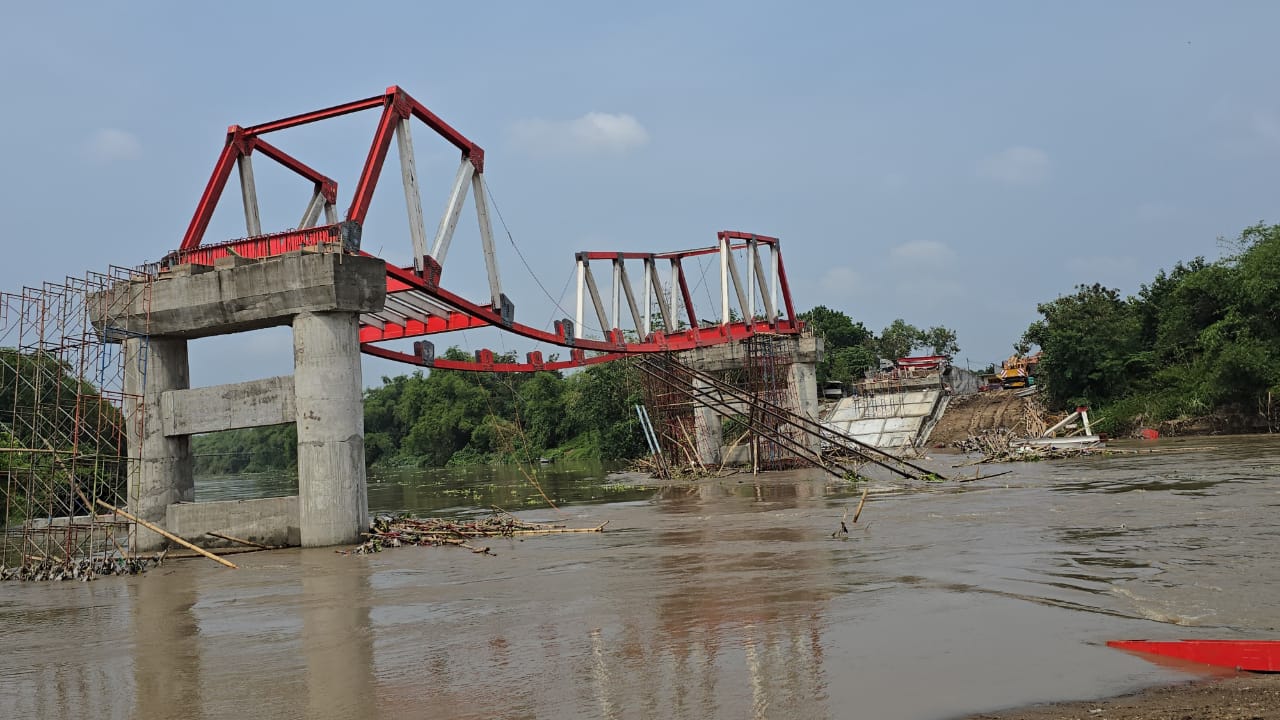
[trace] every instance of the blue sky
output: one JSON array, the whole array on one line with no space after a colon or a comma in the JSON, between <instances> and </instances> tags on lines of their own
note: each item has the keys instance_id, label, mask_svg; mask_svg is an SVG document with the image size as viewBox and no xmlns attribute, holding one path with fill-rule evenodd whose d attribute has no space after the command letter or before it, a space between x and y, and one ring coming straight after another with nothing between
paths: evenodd
<instances>
[{"instance_id":1,"label":"blue sky","mask_svg":"<svg viewBox=\"0 0 1280 720\"><path fill-rule=\"evenodd\" d=\"M247 125L378 93L397 83L487 150L486 176L509 229L543 286L557 296L573 270L572 253L584 249L667 250L713 244L716 230L735 229L781 236L798 308L827 304L878 330L894 319L956 328L964 359L978 365L1005 357L1042 302L1095 281L1132 293L1158 269L1197 255L1217 256L1217 240L1259 220L1280 221L1280 97L1274 94L1273 30L1280 24L1280 5L1269 3L1086 2L1078 3L581 3L395 4L227 3L25 3L6 6L0 36L3 172L0 179L9 261L0 265L0 288L11 290L87 270L154 260L178 245L230 123ZM192 355L193 381L203 384L287 373L291 355L287 330L199 342ZM376 113L273 136L272 141L337 178L342 208L366 152ZM403 203L392 160L365 230L365 248L409 262ZM427 222L434 227L457 163L455 151L421 131L415 137ZM521 321L541 326L559 315L502 238L503 278ZM295 225L309 189L257 164L265 230ZM484 297L478 250L464 229L450 251L445 286ZM244 235L234 188L206 237L211 241ZM533 350L515 337L480 336L453 340L467 349ZM401 369L367 359L366 383Z\"/></svg>"}]
</instances>

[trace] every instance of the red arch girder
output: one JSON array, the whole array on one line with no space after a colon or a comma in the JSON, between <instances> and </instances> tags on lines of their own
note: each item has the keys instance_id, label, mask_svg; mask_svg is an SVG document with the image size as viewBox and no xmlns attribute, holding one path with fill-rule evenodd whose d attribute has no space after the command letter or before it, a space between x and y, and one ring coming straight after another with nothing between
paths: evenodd
<instances>
[{"instance_id":1,"label":"red arch girder","mask_svg":"<svg viewBox=\"0 0 1280 720\"><path fill-rule=\"evenodd\" d=\"M600 364L624 358L628 354L620 353L606 353L587 357L582 350L571 351L570 359L547 361L543 360L540 352L527 353L525 363L496 362L494 353L489 350L477 351L475 361L463 361L441 358L425 361L418 356L373 345L362 344L361 351L366 354L412 365L437 369L446 369L473 372L524 372L557 371Z\"/></svg>"}]
</instances>

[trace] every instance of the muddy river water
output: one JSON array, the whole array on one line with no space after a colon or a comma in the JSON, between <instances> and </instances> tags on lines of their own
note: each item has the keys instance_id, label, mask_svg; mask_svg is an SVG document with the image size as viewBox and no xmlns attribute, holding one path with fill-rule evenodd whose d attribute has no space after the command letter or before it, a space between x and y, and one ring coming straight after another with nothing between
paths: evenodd
<instances>
[{"instance_id":1,"label":"muddy river water","mask_svg":"<svg viewBox=\"0 0 1280 720\"><path fill-rule=\"evenodd\" d=\"M637 480L550 468L541 475L547 494L566 501L561 512L535 506L522 516L586 526L608 521L607 532L488 541L495 558L451 548L404 548L370 556L344 556L329 550L290 550L236 556L238 572L201 560L172 561L145 576L78 583L0 585L0 718L802 718L939 719L1034 702L1114 694L1146 684L1193 678L1193 669L1160 666L1103 646L1111 638L1280 637L1280 441L1264 438L1213 439L1155 444L1161 452L998 467L1012 474L965 484L874 483L863 516L846 539L831 536L862 490L807 472L735 477L656 490L637 487ZM441 472L379 476L370 488L374 511L465 512L489 503L525 506L537 495L520 476L496 473L463 481ZM948 471L956 455L931 460Z\"/></svg>"}]
</instances>

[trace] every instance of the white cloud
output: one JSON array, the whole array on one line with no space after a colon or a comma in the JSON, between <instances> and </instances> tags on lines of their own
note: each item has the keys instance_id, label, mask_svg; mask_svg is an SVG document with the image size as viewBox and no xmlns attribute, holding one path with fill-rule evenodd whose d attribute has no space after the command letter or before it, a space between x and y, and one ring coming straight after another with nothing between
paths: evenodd
<instances>
[{"instance_id":1,"label":"white cloud","mask_svg":"<svg viewBox=\"0 0 1280 720\"><path fill-rule=\"evenodd\" d=\"M947 246L941 242L925 240L908 242L897 246L891 249L890 256L895 260L916 263L927 263L936 264L948 262L955 257L955 253Z\"/></svg>"},{"instance_id":2,"label":"white cloud","mask_svg":"<svg viewBox=\"0 0 1280 720\"><path fill-rule=\"evenodd\" d=\"M512 129L512 135L515 141L527 151L541 154L564 152L624 154L649 142L649 133L633 115L590 112L573 120L557 121L534 119L519 121Z\"/></svg>"},{"instance_id":3,"label":"white cloud","mask_svg":"<svg viewBox=\"0 0 1280 720\"><path fill-rule=\"evenodd\" d=\"M1039 184L1047 180L1050 174L1050 159L1043 150L1025 146L1013 146L982 159L977 165L977 175L982 178L1011 185L1018 185L1022 186Z\"/></svg>"},{"instance_id":4,"label":"white cloud","mask_svg":"<svg viewBox=\"0 0 1280 720\"><path fill-rule=\"evenodd\" d=\"M128 132L113 128L103 128L94 132L87 142L86 151L89 158L100 163L108 163L120 160L127 160L135 157L141 152L141 144L136 136Z\"/></svg>"}]
</instances>

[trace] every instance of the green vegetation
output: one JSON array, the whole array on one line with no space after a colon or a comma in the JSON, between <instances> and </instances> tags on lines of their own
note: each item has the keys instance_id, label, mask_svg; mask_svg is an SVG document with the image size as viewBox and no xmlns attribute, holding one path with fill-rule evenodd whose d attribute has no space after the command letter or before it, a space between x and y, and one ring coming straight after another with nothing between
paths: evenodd
<instances>
[{"instance_id":1,"label":"green vegetation","mask_svg":"<svg viewBox=\"0 0 1280 720\"><path fill-rule=\"evenodd\" d=\"M1103 431L1122 434L1141 424L1216 414L1259 421L1245 425L1274 427L1273 401L1280 397L1280 226L1257 225L1245 229L1224 257L1210 264L1201 257L1161 272L1134 297L1123 298L1118 291L1097 285L1078 287L1075 293L1037 306L1042 318L1029 326L1021 344L1039 346L1043 352L1037 379L1046 385L1051 405L1060 409L1083 403L1094 407Z\"/></svg>"},{"instance_id":2,"label":"green vegetation","mask_svg":"<svg viewBox=\"0 0 1280 720\"><path fill-rule=\"evenodd\" d=\"M296 467L297 457L296 428L293 423L268 427L232 430L199 436L193 439L196 472L202 474L229 474L263 472Z\"/></svg>"},{"instance_id":3,"label":"green vegetation","mask_svg":"<svg viewBox=\"0 0 1280 720\"><path fill-rule=\"evenodd\" d=\"M73 476L80 489L109 501L123 494L125 466L120 460L123 422L118 409L101 397L95 387L77 378L69 365L48 353L23 353L14 348L0 348L0 463L0 473L4 478L0 501L8 510L7 523L19 522L30 517L87 511L69 483Z\"/></svg>"},{"instance_id":4,"label":"green vegetation","mask_svg":"<svg viewBox=\"0 0 1280 720\"><path fill-rule=\"evenodd\" d=\"M621 361L593 366L567 376L557 373L507 374L436 370L383 379L383 386L366 390L364 399L366 460L370 465L427 467L537 461L540 457L612 460L636 457L645 450L633 406L641 401L636 371ZM296 465L296 434L292 425L211 434L195 438L196 470L200 474L249 472L287 468ZM452 360L470 360L464 352L453 347L443 356Z\"/></svg>"},{"instance_id":5,"label":"green vegetation","mask_svg":"<svg viewBox=\"0 0 1280 720\"><path fill-rule=\"evenodd\" d=\"M952 356L959 351L956 332L940 326L922 330L897 318L877 336L861 322L854 322L846 313L823 306L818 306L799 316L825 343L825 356L818 366L818 382L833 380L848 384L862 378L866 370L878 367L878 358L893 360L920 351L936 355Z\"/></svg>"}]
</instances>

